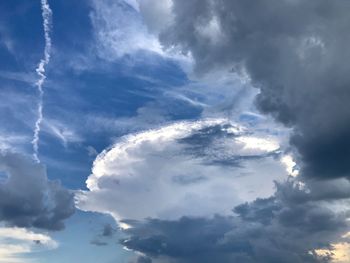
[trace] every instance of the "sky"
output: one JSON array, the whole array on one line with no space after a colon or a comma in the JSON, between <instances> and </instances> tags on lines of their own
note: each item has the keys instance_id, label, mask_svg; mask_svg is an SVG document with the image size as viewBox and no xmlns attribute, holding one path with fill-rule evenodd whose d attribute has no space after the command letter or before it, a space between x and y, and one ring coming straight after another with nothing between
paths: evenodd
<instances>
[{"instance_id":1,"label":"sky","mask_svg":"<svg viewBox=\"0 0 350 263\"><path fill-rule=\"evenodd\" d=\"M262 0L255 1L221 0L4 0L0 2L0 188L0 263L95 263L235 263L345 263L350 262L350 112L349 107L350 93L349 60L350 1Z\"/></svg>"}]
</instances>

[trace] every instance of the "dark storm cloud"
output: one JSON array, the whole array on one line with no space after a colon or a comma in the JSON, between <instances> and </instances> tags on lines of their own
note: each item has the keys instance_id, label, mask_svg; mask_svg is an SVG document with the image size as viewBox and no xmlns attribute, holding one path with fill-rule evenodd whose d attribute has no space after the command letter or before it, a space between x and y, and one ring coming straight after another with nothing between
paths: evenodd
<instances>
[{"instance_id":1,"label":"dark storm cloud","mask_svg":"<svg viewBox=\"0 0 350 263\"><path fill-rule=\"evenodd\" d=\"M254 85L261 91L256 100L258 106L261 111L272 115L279 121L293 128L292 144L298 149L302 162L302 174L309 177L328 178L350 177L350 109L349 105L350 97L350 33L350 1L330 0L268 0L252 1L230 0L174 0L173 8L174 22L160 33L160 40L165 47L177 47L186 52L190 52L194 58L197 72L201 74L213 69L231 69L248 74Z\"/></svg>"},{"instance_id":2,"label":"dark storm cloud","mask_svg":"<svg viewBox=\"0 0 350 263\"><path fill-rule=\"evenodd\" d=\"M240 205L234 209L235 215L229 216L216 216L212 218L190 218L184 217L176 221L169 221L154 219L150 219L145 222L128 222L133 227L126 231L131 237L122 241L123 245L130 249L138 251L144 254L148 260L151 259L155 262L192 263L197 262L208 263L217 262L226 263L230 262L265 263L283 262L287 263L330 262L330 255L321 257L314 252L317 248L330 248L330 243L339 241L339 236L348 229L347 213L336 213L315 201L308 192L304 190L294 182L289 181L282 184L277 185L277 190L275 195L269 198L257 200L253 202Z\"/></svg>"},{"instance_id":3,"label":"dark storm cloud","mask_svg":"<svg viewBox=\"0 0 350 263\"><path fill-rule=\"evenodd\" d=\"M63 188L58 181L49 181L46 175L45 167L40 164L35 163L31 160L21 155L7 152L0 152L0 170L6 173L7 178L0 183L0 220L12 225L22 227L34 227L52 230L61 230L64 226L63 221L74 213L74 206L73 193Z\"/></svg>"}]
</instances>

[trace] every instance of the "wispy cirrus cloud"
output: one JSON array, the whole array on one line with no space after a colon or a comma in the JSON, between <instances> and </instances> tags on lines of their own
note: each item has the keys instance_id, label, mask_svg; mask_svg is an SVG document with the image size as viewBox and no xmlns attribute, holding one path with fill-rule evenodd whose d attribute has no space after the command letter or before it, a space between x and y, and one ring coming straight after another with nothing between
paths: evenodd
<instances>
[{"instance_id":1,"label":"wispy cirrus cloud","mask_svg":"<svg viewBox=\"0 0 350 263\"><path fill-rule=\"evenodd\" d=\"M150 53L152 54L143 60L151 60L153 55L157 55L162 57L176 60L184 66L191 62L191 58L175 49L164 50L157 37L157 35L149 31L143 21L141 13L143 9L146 14L147 3L142 3L138 1L123 0L113 1L109 0L97 1L93 0L92 5L93 9L90 15L92 23L94 28L96 40L96 52L98 56L108 61L114 61L125 56L131 56L133 62L129 61L131 63L135 63L142 61L142 52ZM160 7L157 11L166 10L170 3L169 1L164 1L164 7ZM158 25L167 21L159 21ZM162 18L167 17L165 13Z\"/></svg>"}]
</instances>

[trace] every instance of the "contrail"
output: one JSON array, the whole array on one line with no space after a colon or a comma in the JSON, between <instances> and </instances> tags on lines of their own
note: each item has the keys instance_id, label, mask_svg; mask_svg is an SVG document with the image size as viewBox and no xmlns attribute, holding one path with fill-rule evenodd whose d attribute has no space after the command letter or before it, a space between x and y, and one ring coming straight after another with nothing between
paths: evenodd
<instances>
[{"instance_id":1,"label":"contrail","mask_svg":"<svg viewBox=\"0 0 350 263\"><path fill-rule=\"evenodd\" d=\"M47 0L41 0L41 5L43 21L44 32L45 42L44 57L40 61L36 69L37 74L39 78L35 84L38 90L39 94L39 98L38 107L37 111L38 115L37 121L35 123L34 133L32 142L33 148L33 156L36 161L40 163L40 159L38 157L39 144L41 125L43 118L43 98L44 94L43 85L46 78L45 71L45 66L49 63L50 59L51 45L51 37L50 37L52 22L52 10L51 10Z\"/></svg>"}]
</instances>

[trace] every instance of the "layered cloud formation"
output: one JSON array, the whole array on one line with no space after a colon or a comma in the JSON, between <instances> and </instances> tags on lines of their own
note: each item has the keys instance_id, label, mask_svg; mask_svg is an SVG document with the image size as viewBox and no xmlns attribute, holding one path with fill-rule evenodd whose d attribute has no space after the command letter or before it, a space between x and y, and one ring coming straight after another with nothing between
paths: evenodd
<instances>
[{"instance_id":1,"label":"layered cloud formation","mask_svg":"<svg viewBox=\"0 0 350 263\"><path fill-rule=\"evenodd\" d=\"M331 248L328 242L339 242L339 237L348 230L347 213L335 213L330 209L326 208L319 202L311 201L307 193L299 186L291 182L282 185L278 184L276 193L271 198L258 199L253 202L240 205L234 208L235 216L217 216L210 218L192 218L184 217L176 221L170 221L151 219L145 223L133 222L128 222L132 227L126 231L131 235L122 243L128 248L141 252L149 257L141 257L138 262L177 262L181 263L202 262L239 262L260 263L283 262L289 263L322 262L328 262L333 258L337 259L329 249L327 253L320 253L320 248ZM342 238L345 243L348 238ZM338 251L339 254L347 252Z\"/></svg>"}]
</instances>

